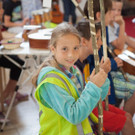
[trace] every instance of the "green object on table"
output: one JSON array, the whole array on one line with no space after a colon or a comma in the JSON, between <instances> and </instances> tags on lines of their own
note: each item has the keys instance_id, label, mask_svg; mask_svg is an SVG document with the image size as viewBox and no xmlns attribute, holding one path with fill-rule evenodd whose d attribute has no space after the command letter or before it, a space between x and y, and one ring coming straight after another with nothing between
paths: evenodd
<instances>
[{"instance_id":1,"label":"green object on table","mask_svg":"<svg viewBox=\"0 0 135 135\"><path fill-rule=\"evenodd\" d=\"M13 41L9 40L8 43L13 43Z\"/></svg>"},{"instance_id":2,"label":"green object on table","mask_svg":"<svg viewBox=\"0 0 135 135\"><path fill-rule=\"evenodd\" d=\"M58 25L55 23L51 23L53 22L46 21L44 24L45 27L48 28L54 28Z\"/></svg>"}]
</instances>

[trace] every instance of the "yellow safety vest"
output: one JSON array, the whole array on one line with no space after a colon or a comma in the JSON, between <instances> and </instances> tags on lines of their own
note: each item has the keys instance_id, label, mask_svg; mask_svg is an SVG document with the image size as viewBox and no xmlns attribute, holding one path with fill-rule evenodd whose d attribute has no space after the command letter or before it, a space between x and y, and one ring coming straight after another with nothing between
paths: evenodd
<instances>
[{"instance_id":1,"label":"yellow safety vest","mask_svg":"<svg viewBox=\"0 0 135 135\"><path fill-rule=\"evenodd\" d=\"M65 118L58 114L52 109L47 107L42 104L40 98L39 94L39 90L41 85L47 83L51 83L56 85L60 87L65 89L68 93L74 97L76 101L78 98L78 96L75 89L70 83L68 79L63 75L62 74L55 71L51 71L46 74L44 79L41 80L43 80L38 86L36 90L35 96L39 104L40 110L40 128L39 135L90 135L94 135L88 119L89 118L87 118L78 125L75 125L66 120ZM94 114L89 115L92 117L97 124L98 120L96 119L95 121L95 117ZM78 127L79 127L79 131L78 132ZM80 130L81 129L82 127L82 130ZM83 131L83 134L82 133Z\"/></svg>"}]
</instances>

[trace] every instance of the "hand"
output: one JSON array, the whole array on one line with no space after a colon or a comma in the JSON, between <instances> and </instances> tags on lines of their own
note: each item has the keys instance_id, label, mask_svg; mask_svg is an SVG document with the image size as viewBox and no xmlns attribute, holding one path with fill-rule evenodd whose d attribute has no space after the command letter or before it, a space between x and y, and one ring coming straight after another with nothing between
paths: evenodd
<instances>
[{"instance_id":1,"label":"hand","mask_svg":"<svg viewBox=\"0 0 135 135\"><path fill-rule=\"evenodd\" d=\"M100 64L100 68L102 68L108 75L108 71L109 73L111 69L111 63L109 58L107 58L104 62L104 57L102 57Z\"/></svg>"},{"instance_id":2,"label":"hand","mask_svg":"<svg viewBox=\"0 0 135 135\"><path fill-rule=\"evenodd\" d=\"M75 0L79 3L82 1L80 0Z\"/></svg>"},{"instance_id":3,"label":"hand","mask_svg":"<svg viewBox=\"0 0 135 135\"><path fill-rule=\"evenodd\" d=\"M18 26L24 26L28 21L29 23L29 18L26 18L24 19L23 20L21 23L18 23Z\"/></svg>"},{"instance_id":4,"label":"hand","mask_svg":"<svg viewBox=\"0 0 135 135\"><path fill-rule=\"evenodd\" d=\"M29 23L29 18L24 18L23 21L23 25L25 25L28 21Z\"/></svg>"},{"instance_id":5,"label":"hand","mask_svg":"<svg viewBox=\"0 0 135 135\"><path fill-rule=\"evenodd\" d=\"M117 67L122 67L123 65L123 61L117 57L114 58L114 59L117 64Z\"/></svg>"},{"instance_id":6,"label":"hand","mask_svg":"<svg viewBox=\"0 0 135 135\"><path fill-rule=\"evenodd\" d=\"M122 16L115 16L115 17L114 21L120 25L125 24L125 23Z\"/></svg>"},{"instance_id":7,"label":"hand","mask_svg":"<svg viewBox=\"0 0 135 135\"><path fill-rule=\"evenodd\" d=\"M95 69L94 69L91 74L90 77L90 81L96 85L96 86L100 87L104 84L107 77L107 75L103 69L99 69L101 70L96 74L95 73Z\"/></svg>"}]
</instances>

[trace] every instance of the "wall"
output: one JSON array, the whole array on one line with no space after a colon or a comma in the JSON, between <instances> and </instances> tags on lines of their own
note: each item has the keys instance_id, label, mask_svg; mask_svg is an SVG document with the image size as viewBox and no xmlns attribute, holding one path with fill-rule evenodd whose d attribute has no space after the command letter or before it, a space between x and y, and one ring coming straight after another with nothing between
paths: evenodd
<instances>
[{"instance_id":1,"label":"wall","mask_svg":"<svg viewBox=\"0 0 135 135\"><path fill-rule=\"evenodd\" d=\"M135 8L135 0L123 0L123 9L134 8Z\"/></svg>"}]
</instances>

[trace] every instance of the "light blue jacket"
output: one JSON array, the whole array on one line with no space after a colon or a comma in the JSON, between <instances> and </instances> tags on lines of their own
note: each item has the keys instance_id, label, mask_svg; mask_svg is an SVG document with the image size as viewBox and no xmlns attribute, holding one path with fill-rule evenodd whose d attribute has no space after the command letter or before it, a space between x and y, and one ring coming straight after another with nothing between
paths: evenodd
<instances>
[{"instance_id":1,"label":"light blue jacket","mask_svg":"<svg viewBox=\"0 0 135 135\"><path fill-rule=\"evenodd\" d=\"M81 122L82 121L90 114L97 104L101 96L103 101L104 100L108 92L109 86L110 84L109 79L106 79L105 83L104 84L101 88L97 87L96 85L91 82L88 82L85 87L86 88L82 89L82 92L77 101L75 101L75 99L64 90L60 87L56 85L50 83L46 83L46 84L41 86L39 91L41 100L44 105L49 107L56 111L58 114L62 116L66 119L72 123L76 124ZM46 67L42 69L38 77L37 84L38 85L41 81L45 74L53 70L54 71L58 72L66 76L69 81L70 81L73 86L74 84L71 79L67 77L68 76L59 70L53 67ZM76 89L76 90L79 96L79 94L77 88ZM80 78L82 78L82 76L80 73ZM73 73L74 74L77 72ZM80 116L81 113L81 118ZM82 79L81 80L82 82ZM83 85L83 82L82 83Z\"/></svg>"}]
</instances>

